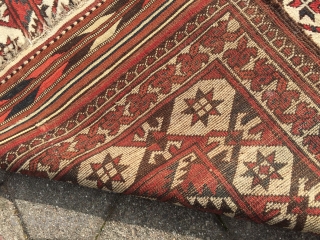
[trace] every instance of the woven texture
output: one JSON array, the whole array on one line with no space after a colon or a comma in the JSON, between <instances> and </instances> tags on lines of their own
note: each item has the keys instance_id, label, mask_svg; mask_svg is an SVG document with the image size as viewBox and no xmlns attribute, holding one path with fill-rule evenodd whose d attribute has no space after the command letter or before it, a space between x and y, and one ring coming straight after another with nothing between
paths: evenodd
<instances>
[{"instance_id":1,"label":"woven texture","mask_svg":"<svg viewBox=\"0 0 320 240\"><path fill-rule=\"evenodd\" d=\"M203 0L199 1L147 0L102 0L94 3L65 21L64 25L26 53L22 54L1 73L0 98L0 165L3 170L75 183L80 185L171 202L198 209L234 217L239 217L293 229L320 233L320 105L319 88L320 73L318 48L285 13L285 9L259 0ZM1 18L18 18L5 12ZM19 31L24 28L9 25ZM11 2L5 2L9 10ZM18 13L23 16L24 7ZM45 16L46 10L38 13Z\"/></svg>"}]
</instances>

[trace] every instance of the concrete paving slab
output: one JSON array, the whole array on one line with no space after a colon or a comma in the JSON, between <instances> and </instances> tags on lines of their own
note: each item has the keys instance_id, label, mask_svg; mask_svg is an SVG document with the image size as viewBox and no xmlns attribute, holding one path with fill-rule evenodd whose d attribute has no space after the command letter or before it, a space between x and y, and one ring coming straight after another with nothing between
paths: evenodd
<instances>
[{"instance_id":1,"label":"concrete paving slab","mask_svg":"<svg viewBox=\"0 0 320 240\"><path fill-rule=\"evenodd\" d=\"M295 232L261 224L257 224L242 220L234 219L222 216L222 221L228 226L228 232L224 229L217 219L215 215L201 212L166 203L161 203L131 196L118 196L114 210L107 220L98 240L111 239L198 239L228 239L243 240L248 239L252 240L259 239L283 239L292 240L309 239L315 240L320 237L307 233Z\"/></svg>"},{"instance_id":2,"label":"concrete paving slab","mask_svg":"<svg viewBox=\"0 0 320 240\"><path fill-rule=\"evenodd\" d=\"M25 239L25 236L18 216L15 208L12 202L6 198L0 197L0 239L9 240L20 240Z\"/></svg>"},{"instance_id":3,"label":"concrete paving slab","mask_svg":"<svg viewBox=\"0 0 320 240\"><path fill-rule=\"evenodd\" d=\"M4 184L6 175L4 172L0 172L0 240L20 240L25 239L25 237L21 223L15 207L12 201L11 201L6 188Z\"/></svg>"},{"instance_id":4,"label":"concrete paving slab","mask_svg":"<svg viewBox=\"0 0 320 240\"><path fill-rule=\"evenodd\" d=\"M227 226L229 230L231 237L230 239L243 240L262 240L260 239L267 240L319 240L320 238L319 236L310 233L306 233L298 232L264 224L257 224L250 221L243 220L230 218L231 217L222 216L222 220Z\"/></svg>"},{"instance_id":5,"label":"concrete paving slab","mask_svg":"<svg viewBox=\"0 0 320 240\"><path fill-rule=\"evenodd\" d=\"M61 208L55 207L55 206L29 202L21 200L16 200L17 206L19 210L28 235L30 239L94 239L104 221L103 219L95 216Z\"/></svg>"},{"instance_id":6,"label":"concrete paving slab","mask_svg":"<svg viewBox=\"0 0 320 240\"><path fill-rule=\"evenodd\" d=\"M38 179L14 174L10 177L7 184L9 193L14 199L29 239L94 239L99 232L104 221L105 216L108 211L108 205L112 200L115 194L108 194L104 192L93 189L89 189L76 186L66 183L49 181L44 179Z\"/></svg>"},{"instance_id":7,"label":"concrete paving slab","mask_svg":"<svg viewBox=\"0 0 320 240\"><path fill-rule=\"evenodd\" d=\"M107 220L98 240L107 239L178 239L207 239L208 236L216 237L222 234L227 235L220 227L217 223L214 215L205 213L201 213L184 208L168 204L138 198L131 196L118 196L114 210Z\"/></svg>"}]
</instances>

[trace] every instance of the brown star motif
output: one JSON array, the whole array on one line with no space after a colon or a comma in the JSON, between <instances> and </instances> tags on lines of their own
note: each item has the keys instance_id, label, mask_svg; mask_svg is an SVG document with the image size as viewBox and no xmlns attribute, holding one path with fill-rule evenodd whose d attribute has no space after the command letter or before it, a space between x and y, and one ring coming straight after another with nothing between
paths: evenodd
<instances>
[{"instance_id":1,"label":"brown star motif","mask_svg":"<svg viewBox=\"0 0 320 240\"><path fill-rule=\"evenodd\" d=\"M255 162L244 162L248 170L241 176L252 177L253 177L251 188L252 188L258 185L262 186L265 190L268 190L270 181L272 179L283 179L283 177L277 172L287 164L285 163L276 163L275 160L275 152L273 152L267 156L265 156L260 152L258 150L257 157L257 161Z\"/></svg>"},{"instance_id":2,"label":"brown star motif","mask_svg":"<svg viewBox=\"0 0 320 240\"><path fill-rule=\"evenodd\" d=\"M120 182L124 182L123 176L121 174L127 167L127 166L119 164L120 161L122 156L121 155L114 158L109 154L107 154L103 162L101 163L91 163L91 168L93 172L86 178L89 180L97 181L97 187L100 188L106 187L110 190L114 190L112 188L112 182L116 181Z\"/></svg>"},{"instance_id":3,"label":"brown star motif","mask_svg":"<svg viewBox=\"0 0 320 240\"><path fill-rule=\"evenodd\" d=\"M223 100L213 100L213 90L215 89L211 89L208 93L205 94L201 89L198 89L195 98L187 99L185 99L185 101L188 106L189 107L182 112L182 113L190 115L192 115L192 119L191 126L195 125L198 121L201 121L206 127L208 124L208 120L210 115L221 115L221 113L217 110L217 106L223 102Z\"/></svg>"}]
</instances>

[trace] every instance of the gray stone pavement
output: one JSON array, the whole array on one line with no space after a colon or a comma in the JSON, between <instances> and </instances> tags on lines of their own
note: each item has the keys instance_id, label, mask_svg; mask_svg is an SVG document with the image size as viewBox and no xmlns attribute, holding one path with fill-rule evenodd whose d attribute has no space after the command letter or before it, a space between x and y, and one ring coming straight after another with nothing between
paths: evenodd
<instances>
[{"instance_id":1,"label":"gray stone pavement","mask_svg":"<svg viewBox=\"0 0 320 240\"><path fill-rule=\"evenodd\" d=\"M222 226L214 215L172 205L129 196L125 196L77 186L61 182L56 182L14 174L10 174L0 171L0 240L41 239L93 239L97 240L110 239L204 239L247 239L294 239L320 239L320 237L307 233L301 233L253 223L246 221L222 217L223 221L227 227L227 232Z\"/></svg>"}]
</instances>

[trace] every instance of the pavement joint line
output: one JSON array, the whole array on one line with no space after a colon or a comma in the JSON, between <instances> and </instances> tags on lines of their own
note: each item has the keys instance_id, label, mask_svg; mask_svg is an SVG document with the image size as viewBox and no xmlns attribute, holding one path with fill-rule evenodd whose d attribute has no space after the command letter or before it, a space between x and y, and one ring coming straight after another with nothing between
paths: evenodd
<instances>
[{"instance_id":1,"label":"pavement joint line","mask_svg":"<svg viewBox=\"0 0 320 240\"><path fill-rule=\"evenodd\" d=\"M98 239L101 235L106 224L107 220L105 220L99 230L99 231L95 237L94 240L98 240Z\"/></svg>"},{"instance_id":2,"label":"pavement joint line","mask_svg":"<svg viewBox=\"0 0 320 240\"><path fill-rule=\"evenodd\" d=\"M101 235L108 220L110 220L114 213L116 209L116 204L119 198L121 197L120 194L115 193L112 199L112 200L106 210L104 221L102 225L99 230L99 231L95 237L94 240L98 240Z\"/></svg>"},{"instance_id":3,"label":"pavement joint line","mask_svg":"<svg viewBox=\"0 0 320 240\"><path fill-rule=\"evenodd\" d=\"M14 197L12 195L10 189L9 190L7 183L8 183L8 179L15 173L6 173L3 184L7 191L9 198L10 201L12 202L18 217L20 225L21 225L23 232L24 235L26 240L27 240L31 239L26 226L24 222L20 211L18 207Z\"/></svg>"}]
</instances>

